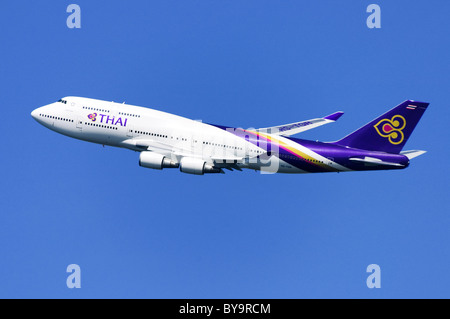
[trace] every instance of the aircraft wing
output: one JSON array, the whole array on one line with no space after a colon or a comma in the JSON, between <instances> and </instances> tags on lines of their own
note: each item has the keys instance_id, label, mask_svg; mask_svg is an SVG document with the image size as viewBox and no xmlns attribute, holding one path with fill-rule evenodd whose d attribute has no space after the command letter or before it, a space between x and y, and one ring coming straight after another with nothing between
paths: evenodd
<instances>
[{"instance_id":1,"label":"aircraft wing","mask_svg":"<svg viewBox=\"0 0 450 319\"><path fill-rule=\"evenodd\" d=\"M142 149L142 151L150 151L164 155L168 156L173 155L180 158L183 157L197 157L198 155L193 153L188 150L179 148L175 148L171 145L153 140L154 139L130 139L121 143L131 146L135 146ZM231 155L215 155L205 159L209 163L221 168L234 169L241 171L241 168L236 164L244 162L244 158Z\"/></svg>"},{"instance_id":2,"label":"aircraft wing","mask_svg":"<svg viewBox=\"0 0 450 319\"><path fill-rule=\"evenodd\" d=\"M223 168L224 168L228 170L233 171L233 169L240 171L242 171L242 170L238 165L238 163L242 163L245 159L243 157L225 156L212 156L211 159L216 167Z\"/></svg>"},{"instance_id":3,"label":"aircraft wing","mask_svg":"<svg viewBox=\"0 0 450 319\"><path fill-rule=\"evenodd\" d=\"M239 163L243 161L244 159L243 157L239 157L231 156L223 155L225 156L211 156L211 158L214 162L221 163Z\"/></svg>"},{"instance_id":4,"label":"aircraft wing","mask_svg":"<svg viewBox=\"0 0 450 319\"><path fill-rule=\"evenodd\" d=\"M345 113L341 112L336 112L334 113L322 118L318 118L304 121L287 124L283 125L264 128L261 128L256 131L260 132L274 134L274 135L289 136L308 130L315 128L322 125L332 123L341 117Z\"/></svg>"},{"instance_id":5,"label":"aircraft wing","mask_svg":"<svg viewBox=\"0 0 450 319\"><path fill-rule=\"evenodd\" d=\"M135 146L142 149L142 151L147 150L152 151L163 154L168 154L173 151L173 147L171 145L155 141L156 140L150 139L132 139L134 138L123 141L122 144L128 146Z\"/></svg>"}]
</instances>

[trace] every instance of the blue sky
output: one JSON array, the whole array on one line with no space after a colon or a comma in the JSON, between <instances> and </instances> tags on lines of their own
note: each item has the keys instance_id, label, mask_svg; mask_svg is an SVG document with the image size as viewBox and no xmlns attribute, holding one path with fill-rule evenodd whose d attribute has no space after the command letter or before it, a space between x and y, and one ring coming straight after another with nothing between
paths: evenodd
<instances>
[{"instance_id":1,"label":"blue sky","mask_svg":"<svg viewBox=\"0 0 450 319\"><path fill-rule=\"evenodd\" d=\"M0 6L0 74L2 125L0 244L0 298L55 298L448 298L450 252L448 248L450 227L448 145L450 65L449 20L450 3L446 1L377 1L381 8L381 30L366 27L368 1L76 1L81 9L81 30L66 27L68 1L1 1ZM339 110L346 113L337 123L301 134L302 138L327 141L337 140L408 98L432 103L408 142L405 149L423 149L429 152L413 161L409 168L400 171L290 175L263 175L250 171L193 177L174 170L153 171L138 167L138 153L74 140L43 128L30 117L31 110L69 95L89 97L145 106L212 123L244 127L264 127L323 116ZM75 263L81 267L81 289L66 288L66 266ZM370 289L366 285L366 266L377 263L381 268L381 289Z\"/></svg>"}]
</instances>

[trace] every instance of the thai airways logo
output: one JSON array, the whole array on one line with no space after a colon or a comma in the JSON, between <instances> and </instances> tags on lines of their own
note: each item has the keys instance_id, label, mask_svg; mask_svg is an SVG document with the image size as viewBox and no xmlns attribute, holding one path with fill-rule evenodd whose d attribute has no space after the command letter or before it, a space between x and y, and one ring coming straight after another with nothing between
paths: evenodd
<instances>
[{"instance_id":1,"label":"thai airways logo","mask_svg":"<svg viewBox=\"0 0 450 319\"><path fill-rule=\"evenodd\" d=\"M379 135L383 137L388 138L390 143L396 145L402 143L404 139L403 129L404 129L406 125L406 121L404 117L400 115L396 115L389 119L383 119L378 122L374 127Z\"/></svg>"},{"instance_id":2,"label":"thai airways logo","mask_svg":"<svg viewBox=\"0 0 450 319\"><path fill-rule=\"evenodd\" d=\"M93 114L88 114L88 118L94 122L96 121L97 113L91 113Z\"/></svg>"},{"instance_id":3,"label":"thai airways logo","mask_svg":"<svg viewBox=\"0 0 450 319\"><path fill-rule=\"evenodd\" d=\"M127 118L123 118L123 119L120 117L116 118L115 116L111 116L104 114L91 113L86 116L93 122L96 122L97 119L99 119L98 123L100 123L110 125L123 126L127 126Z\"/></svg>"}]
</instances>

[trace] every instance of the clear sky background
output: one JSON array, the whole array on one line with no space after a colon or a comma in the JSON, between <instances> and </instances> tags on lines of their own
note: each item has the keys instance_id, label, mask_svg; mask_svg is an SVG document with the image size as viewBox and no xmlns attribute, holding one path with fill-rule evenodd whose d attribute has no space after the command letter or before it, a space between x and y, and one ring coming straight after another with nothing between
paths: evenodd
<instances>
[{"instance_id":1,"label":"clear sky background","mask_svg":"<svg viewBox=\"0 0 450 319\"><path fill-rule=\"evenodd\" d=\"M81 8L81 30L66 27L68 1L9 1L0 1L0 84L2 117L0 245L0 297L117 298L405 298L449 297L450 275L449 134L450 42L449 1L260 1L76 1ZM429 152L413 160L407 170L299 175L262 175L249 170L193 177L175 170L155 171L138 167L138 153L70 139L42 127L30 117L31 110L70 95L88 97L145 106L212 123L244 127L264 127L324 116L336 111L346 112L338 122L297 135L302 138L335 141L405 100L412 99L431 103L404 149L423 149ZM73 263L81 266L81 289L66 288L66 267ZM381 6L381 29L368 29L366 7L373 2ZM381 266L381 289L369 289L366 285L368 264Z\"/></svg>"}]
</instances>

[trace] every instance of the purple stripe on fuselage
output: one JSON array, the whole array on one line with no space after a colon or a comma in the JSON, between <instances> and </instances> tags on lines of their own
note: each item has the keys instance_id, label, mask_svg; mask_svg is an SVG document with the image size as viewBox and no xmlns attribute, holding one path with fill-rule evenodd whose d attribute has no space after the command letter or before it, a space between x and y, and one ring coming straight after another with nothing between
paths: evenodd
<instances>
[{"instance_id":1,"label":"purple stripe on fuselage","mask_svg":"<svg viewBox=\"0 0 450 319\"><path fill-rule=\"evenodd\" d=\"M394 154L381 152L361 150L342 146L331 143L312 141L289 137L287 138L311 150L316 153L352 170L376 170L381 168L375 165L371 166L368 166L363 163L348 160L351 158L359 158L370 157L379 159L385 162L401 164L404 167L384 167L384 169L390 169L403 168L409 166L409 160L406 156L399 154Z\"/></svg>"},{"instance_id":2,"label":"purple stripe on fuselage","mask_svg":"<svg viewBox=\"0 0 450 319\"><path fill-rule=\"evenodd\" d=\"M227 131L267 151L267 153L261 156L268 156L272 155L276 156L285 162L297 168L311 173L316 172L323 172L338 171L331 167L324 167L306 159L292 151L282 145L275 143L260 135L255 132L242 129L229 127L218 125L212 124L208 124Z\"/></svg>"},{"instance_id":3,"label":"purple stripe on fuselage","mask_svg":"<svg viewBox=\"0 0 450 319\"><path fill-rule=\"evenodd\" d=\"M286 138L340 165L352 170L366 170L389 169L399 169L409 166L409 160L406 156L399 154L394 154L356 149L330 143L313 141L283 136ZM282 160L295 167L308 172L323 172L338 171L337 169L329 166L325 168L310 161L284 147L265 138L253 132L241 129L223 126L219 125L209 124L227 131L263 149L268 151L270 155L274 155L278 157ZM363 159L366 157L371 157L387 162L400 164L404 166L387 166L367 165L362 162L350 161L349 158L358 158Z\"/></svg>"}]
</instances>

